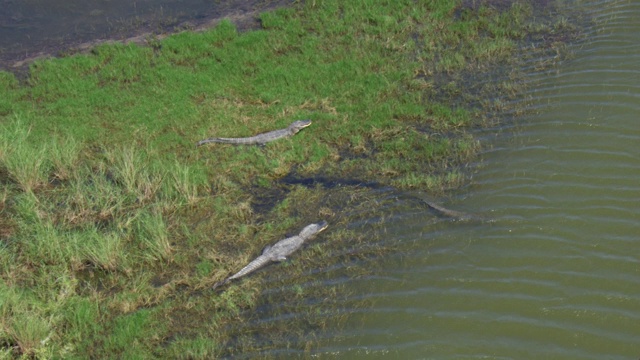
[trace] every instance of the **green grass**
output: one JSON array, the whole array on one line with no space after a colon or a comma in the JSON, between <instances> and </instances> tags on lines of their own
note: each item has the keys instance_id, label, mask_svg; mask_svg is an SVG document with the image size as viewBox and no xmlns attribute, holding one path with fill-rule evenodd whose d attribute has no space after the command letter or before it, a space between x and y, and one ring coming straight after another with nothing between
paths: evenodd
<instances>
[{"instance_id":1,"label":"green grass","mask_svg":"<svg viewBox=\"0 0 640 360\"><path fill-rule=\"evenodd\" d=\"M345 224L373 215L381 204L364 189L287 186L278 181L290 173L305 178L351 179L438 194L463 184L467 176L460 168L474 157L481 145L466 131L488 122L486 114L508 106L499 99L517 95L520 84L508 77L489 84L478 74L516 68L521 41L572 28L566 17L556 23L533 23L533 6L522 3L500 10L484 5L476 9L448 1L325 1L315 1L261 15L262 30L239 34L228 20L203 33L179 33L147 47L120 44L100 45L88 54L39 61L31 65L29 76L23 83L8 73L0 73L0 354L4 358L209 358L233 351L224 346L234 335L224 331L226 323L242 321L240 312L255 305L261 288L258 275L233 284L222 294L209 291L209 286L245 265L263 246L322 218L332 226L323 237L323 246L312 246L287 265L287 272L300 272L299 262L321 267L332 258L331 247L365 247L376 232L361 235L345 230ZM314 124L293 137L256 148L216 144L195 148L196 141L212 136L239 137L285 127L295 119L312 119ZM313 296L300 286L291 289L291 307L300 297ZM329 307L340 289L330 288L322 297ZM326 317L318 316L316 325L322 329ZM260 202L272 203L270 207L255 206Z\"/></svg>"}]
</instances>

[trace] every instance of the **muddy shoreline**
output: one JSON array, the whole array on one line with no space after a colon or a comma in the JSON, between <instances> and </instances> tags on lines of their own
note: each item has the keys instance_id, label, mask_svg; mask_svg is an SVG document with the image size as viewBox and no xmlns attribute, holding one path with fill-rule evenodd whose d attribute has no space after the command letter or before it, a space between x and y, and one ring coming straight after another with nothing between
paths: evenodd
<instances>
[{"instance_id":1,"label":"muddy shoreline","mask_svg":"<svg viewBox=\"0 0 640 360\"><path fill-rule=\"evenodd\" d=\"M66 35L61 39L50 40L44 39L31 45L0 48L0 71L9 71L19 75L27 75L29 64L39 59L73 55L88 52L96 46L107 43L133 43L146 46L151 40L155 41L183 31L203 31L214 27L221 21L227 19L233 22L240 32L261 28L259 17L260 13L291 5L292 0L233 0L218 4L206 14L199 14L186 20L181 20L168 16L164 18L152 16L146 19L131 19L129 23L123 22L120 27L112 28L107 34L95 32L94 37L80 36ZM0 15L0 24L11 22L10 14Z\"/></svg>"}]
</instances>

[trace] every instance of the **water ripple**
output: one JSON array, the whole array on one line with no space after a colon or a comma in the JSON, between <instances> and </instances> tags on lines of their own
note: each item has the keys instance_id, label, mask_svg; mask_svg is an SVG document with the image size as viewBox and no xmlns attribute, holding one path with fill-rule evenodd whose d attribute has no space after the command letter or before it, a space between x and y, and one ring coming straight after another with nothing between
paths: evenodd
<instances>
[{"instance_id":1,"label":"water ripple","mask_svg":"<svg viewBox=\"0 0 640 360\"><path fill-rule=\"evenodd\" d=\"M486 359L628 359L640 356L637 345L640 334L640 266L638 244L640 229L640 133L637 118L640 111L640 44L637 39L640 4L632 0L578 2L595 19L586 39L577 47L575 56L552 71L538 71L534 60L526 64L528 91L521 101L531 112L503 114L514 119L499 129L479 130L476 136L493 142L481 155L482 161L470 167L472 182L462 193L452 194L445 206L492 219L491 223L455 222L440 220L409 196L404 197L387 188L378 192L389 214L351 224L353 229L364 228L384 216L386 228L381 240L372 246L394 250L374 259L349 261L350 249L337 250L335 256L344 260L330 266L311 268L303 276L316 280L301 282L298 291L313 293L315 288L337 286L351 290L349 296L336 302L335 312L314 315L317 322L343 315L347 323L343 328L316 333L320 346L316 352L286 349L268 353L278 357L309 357L351 359L389 358ZM303 308L262 318L271 326L286 326L291 319L312 317ZM290 289L279 289L267 276L268 295L286 294ZM355 277L346 275L352 267L367 267L370 271ZM319 304L327 299L308 299L309 304ZM266 309L277 309L280 304L264 304Z\"/></svg>"}]
</instances>

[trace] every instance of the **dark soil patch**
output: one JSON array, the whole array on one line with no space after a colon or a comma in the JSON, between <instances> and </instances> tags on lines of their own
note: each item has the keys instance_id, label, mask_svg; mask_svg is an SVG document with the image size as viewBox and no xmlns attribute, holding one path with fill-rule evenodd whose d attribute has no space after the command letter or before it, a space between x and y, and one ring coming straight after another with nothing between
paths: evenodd
<instances>
[{"instance_id":1,"label":"dark soil patch","mask_svg":"<svg viewBox=\"0 0 640 360\"><path fill-rule=\"evenodd\" d=\"M31 41L22 43L21 39L9 39L0 45L0 70L12 71L24 76L30 63L41 58L70 55L89 51L96 46L105 43L114 42L133 43L147 45L151 42L182 31L203 31L215 26L223 19L230 19L241 32L260 28L259 13L293 4L292 0L228 0L217 1L209 9L199 13L184 14L175 9L177 15L164 12L161 6L149 14L134 13L128 18L109 19L107 14L102 14L99 6L90 1L82 2L81 6L69 0L67 7L77 9L71 17L67 14L29 14L33 9L29 9L28 5L10 2L0 14L0 28L19 30L22 37L27 37ZM44 20L48 24L58 22L60 27L65 27L69 21L85 28L81 29L70 27L68 33L52 38L41 24ZM98 26L107 27L101 31L95 30ZM96 23L106 21L108 25ZM42 39L32 39L41 35Z\"/></svg>"}]
</instances>

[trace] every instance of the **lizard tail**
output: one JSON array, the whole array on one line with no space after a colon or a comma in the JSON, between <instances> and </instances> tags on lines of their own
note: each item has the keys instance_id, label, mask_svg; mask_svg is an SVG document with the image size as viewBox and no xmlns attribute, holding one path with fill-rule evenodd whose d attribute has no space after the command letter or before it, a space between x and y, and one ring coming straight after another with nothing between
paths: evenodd
<instances>
[{"instance_id":1,"label":"lizard tail","mask_svg":"<svg viewBox=\"0 0 640 360\"><path fill-rule=\"evenodd\" d=\"M217 139L218 138L210 138L208 139L202 140L196 143L196 147L198 147L207 144L207 143L218 142Z\"/></svg>"},{"instance_id":2,"label":"lizard tail","mask_svg":"<svg viewBox=\"0 0 640 360\"><path fill-rule=\"evenodd\" d=\"M252 136L251 138L211 138L199 141L196 145L196 147L198 147L208 143L213 143L236 144L241 144L239 145L246 144L253 144L255 141Z\"/></svg>"}]
</instances>

